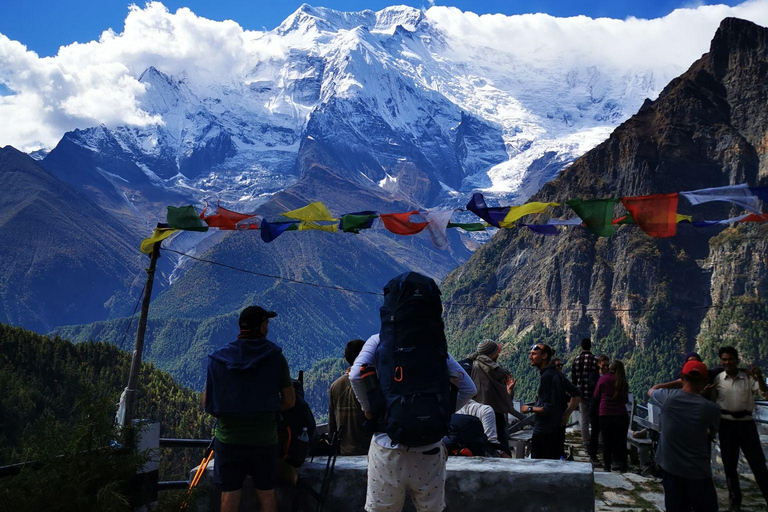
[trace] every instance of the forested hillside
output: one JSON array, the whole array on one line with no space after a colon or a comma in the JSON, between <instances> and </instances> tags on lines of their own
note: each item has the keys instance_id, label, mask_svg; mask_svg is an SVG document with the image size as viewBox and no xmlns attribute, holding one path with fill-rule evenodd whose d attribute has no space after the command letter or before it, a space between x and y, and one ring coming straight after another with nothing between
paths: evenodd
<instances>
[{"instance_id":1,"label":"forested hillside","mask_svg":"<svg viewBox=\"0 0 768 512\"><path fill-rule=\"evenodd\" d=\"M18 328L0 324L0 405L0 465L24 461L35 448L40 437L55 431L77 430L77 423L90 404L106 402L115 404L115 409L100 412L107 416L114 414L120 394L125 386L130 366L130 355L107 343L86 343L74 344L60 338L43 336ZM202 411L200 394L179 385L166 373L156 369L150 364L145 364L141 369L138 417L160 422L162 437L211 438L212 419ZM161 479L179 479L200 460L201 450L191 452L163 450L161 457Z\"/></svg>"}]
</instances>

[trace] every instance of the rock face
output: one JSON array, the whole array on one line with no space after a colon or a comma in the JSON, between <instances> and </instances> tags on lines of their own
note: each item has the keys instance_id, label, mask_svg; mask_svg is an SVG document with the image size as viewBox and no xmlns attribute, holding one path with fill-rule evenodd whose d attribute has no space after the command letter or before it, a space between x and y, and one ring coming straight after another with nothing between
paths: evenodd
<instances>
[{"instance_id":1,"label":"rock face","mask_svg":"<svg viewBox=\"0 0 768 512\"><path fill-rule=\"evenodd\" d=\"M563 228L559 236L543 237L521 230L503 230L444 281L445 301L477 303L477 307L447 308L447 324L456 341L458 352L465 352L484 335L508 337L524 333L538 322L565 332L569 348L583 336L605 337L619 325L634 347L647 347L666 337L681 351L694 346L709 306L746 293L764 299L766 291L766 229L738 227L747 234L736 244L709 245L712 233L681 224L675 238L653 239L634 226L620 226L612 238L598 238L581 228ZM583 156L535 195L531 200L560 202L577 197L618 197L674 192L742 183L757 186L768 182L768 29L732 18L723 20L707 53L665 88L656 101L647 100L638 113L616 129L609 139ZM738 212L727 203L711 203L693 207L682 197L677 211L704 219L724 218ZM553 213L558 217L574 217L574 213L564 205ZM491 310L484 305L503 305L510 309ZM615 217L625 214L622 205L617 205Z\"/></svg>"}]
</instances>

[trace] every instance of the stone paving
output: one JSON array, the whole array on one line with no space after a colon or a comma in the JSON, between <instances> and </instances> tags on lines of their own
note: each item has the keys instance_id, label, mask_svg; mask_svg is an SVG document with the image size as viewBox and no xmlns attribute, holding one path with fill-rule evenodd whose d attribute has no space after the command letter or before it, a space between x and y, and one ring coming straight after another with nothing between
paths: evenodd
<instances>
[{"instance_id":1,"label":"stone paving","mask_svg":"<svg viewBox=\"0 0 768 512\"><path fill-rule=\"evenodd\" d=\"M665 511L661 478L640 475L640 468L630 463L630 471L626 473L612 472L604 472L601 465L594 468L595 490L595 512ZM751 474L742 473L741 480L744 499L741 511L746 512L754 512L768 510ZM567 442L575 461L588 462L590 458L581 446L580 437L577 433L568 433ZM727 489L724 476L716 473L715 479L720 511L729 510Z\"/></svg>"}]
</instances>

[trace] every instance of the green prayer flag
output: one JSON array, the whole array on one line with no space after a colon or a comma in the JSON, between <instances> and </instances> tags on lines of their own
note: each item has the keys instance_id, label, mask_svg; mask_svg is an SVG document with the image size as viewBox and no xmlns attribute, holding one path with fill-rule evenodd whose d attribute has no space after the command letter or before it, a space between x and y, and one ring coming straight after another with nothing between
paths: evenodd
<instances>
[{"instance_id":1,"label":"green prayer flag","mask_svg":"<svg viewBox=\"0 0 768 512\"><path fill-rule=\"evenodd\" d=\"M486 231L486 226L482 223L455 223L449 222L446 228L459 228L463 229L467 231Z\"/></svg>"},{"instance_id":2,"label":"green prayer flag","mask_svg":"<svg viewBox=\"0 0 768 512\"><path fill-rule=\"evenodd\" d=\"M376 214L346 214L341 219L341 227L343 232L349 232L357 234L359 233L361 229L367 229L371 227L373 221L379 216Z\"/></svg>"},{"instance_id":3,"label":"green prayer flag","mask_svg":"<svg viewBox=\"0 0 768 512\"><path fill-rule=\"evenodd\" d=\"M592 199L588 200L578 199L568 200L567 203L583 221L588 229L594 234L598 236L613 236L615 229L613 222L613 213L614 205L619 199Z\"/></svg>"},{"instance_id":4,"label":"green prayer flag","mask_svg":"<svg viewBox=\"0 0 768 512\"><path fill-rule=\"evenodd\" d=\"M166 222L173 228L184 230L206 232L209 228L198 215L194 207L190 205L182 207L167 206L167 217Z\"/></svg>"}]
</instances>

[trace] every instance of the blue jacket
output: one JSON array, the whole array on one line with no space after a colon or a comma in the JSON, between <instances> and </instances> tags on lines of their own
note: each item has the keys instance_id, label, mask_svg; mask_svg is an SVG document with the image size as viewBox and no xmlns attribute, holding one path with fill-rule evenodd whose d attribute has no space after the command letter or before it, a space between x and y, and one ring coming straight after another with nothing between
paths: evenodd
<instances>
[{"instance_id":1,"label":"blue jacket","mask_svg":"<svg viewBox=\"0 0 768 512\"><path fill-rule=\"evenodd\" d=\"M239 338L208 355L206 391L206 411L214 416L253 417L265 412L279 412L281 407L280 390L280 381L282 366L282 349L266 338L246 339Z\"/></svg>"}]
</instances>

